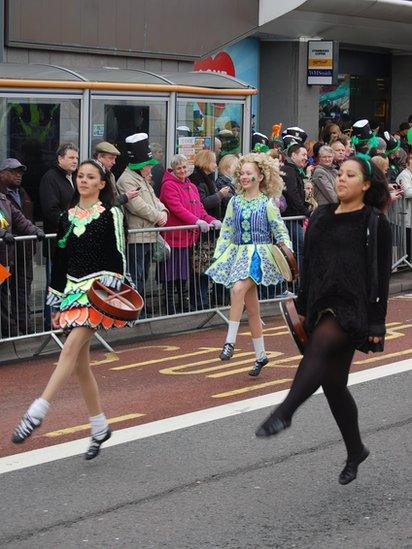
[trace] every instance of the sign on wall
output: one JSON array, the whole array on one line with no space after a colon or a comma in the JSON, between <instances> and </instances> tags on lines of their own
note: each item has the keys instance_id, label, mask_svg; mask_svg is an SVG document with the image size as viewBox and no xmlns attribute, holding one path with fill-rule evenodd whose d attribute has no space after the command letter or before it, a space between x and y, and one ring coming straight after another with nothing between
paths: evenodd
<instances>
[{"instance_id":1,"label":"sign on wall","mask_svg":"<svg viewBox=\"0 0 412 549\"><path fill-rule=\"evenodd\" d=\"M337 65L337 43L332 41L310 40L308 44L307 81L308 85L330 85L334 83L338 68Z\"/></svg>"}]
</instances>

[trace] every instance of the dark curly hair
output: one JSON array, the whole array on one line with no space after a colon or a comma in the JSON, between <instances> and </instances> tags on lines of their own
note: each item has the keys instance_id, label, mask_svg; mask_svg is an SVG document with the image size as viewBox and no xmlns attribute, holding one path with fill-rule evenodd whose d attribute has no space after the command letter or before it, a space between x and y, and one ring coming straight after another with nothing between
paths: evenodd
<instances>
[{"instance_id":1,"label":"dark curly hair","mask_svg":"<svg viewBox=\"0 0 412 549\"><path fill-rule=\"evenodd\" d=\"M374 163L359 157L354 156L349 158L350 161L354 161L360 166L364 181L370 181L371 185L365 194L364 199L365 204L378 208L380 211L384 211L390 203L390 193L386 177L380 168Z\"/></svg>"}]
</instances>

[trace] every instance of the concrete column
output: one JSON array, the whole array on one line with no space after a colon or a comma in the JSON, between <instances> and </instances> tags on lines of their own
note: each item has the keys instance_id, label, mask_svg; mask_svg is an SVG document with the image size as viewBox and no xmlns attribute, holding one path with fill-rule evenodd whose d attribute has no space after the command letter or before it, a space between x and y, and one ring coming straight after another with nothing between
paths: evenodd
<instances>
[{"instance_id":1,"label":"concrete column","mask_svg":"<svg viewBox=\"0 0 412 549\"><path fill-rule=\"evenodd\" d=\"M407 55L393 55L392 60L392 73L391 80L392 84L391 97L391 127L392 131L397 130L400 123L407 121L409 115L412 114L412 54Z\"/></svg>"},{"instance_id":2,"label":"concrete column","mask_svg":"<svg viewBox=\"0 0 412 549\"><path fill-rule=\"evenodd\" d=\"M318 138L319 86L308 86L306 73L307 67L307 42L269 42L261 41L260 96L260 131L270 134L273 123L282 122L284 128L290 126L298 126L303 128L308 134L310 138Z\"/></svg>"}]
</instances>

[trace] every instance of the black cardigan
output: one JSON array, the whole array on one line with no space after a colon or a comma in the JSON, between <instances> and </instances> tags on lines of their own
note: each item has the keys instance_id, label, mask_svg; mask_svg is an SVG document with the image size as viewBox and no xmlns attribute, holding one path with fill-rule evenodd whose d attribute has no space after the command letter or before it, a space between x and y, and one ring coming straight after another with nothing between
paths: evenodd
<instances>
[{"instance_id":1,"label":"black cardigan","mask_svg":"<svg viewBox=\"0 0 412 549\"><path fill-rule=\"evenodd\" d=\"M333 311L342 328L348 335L356 348L365 352L383 350L383 345L369 345L367 336L384 336L392 256L392 239L390 226L386 217L375 209L368 206L358 211L340 214L334 214L338 204L330 204L318 208L310 220L305 237L303 275L296 305L299 313L305 316L305 326L309 333L313 331L322 312L328 309Z\"/></svg>"},{"instance_id":2,"label":"black cardigan","mask_svg":"<svg viewBox=\"0 0 412 549\"><path fill-rule=\"evenodd\" d=\"M222 197L218 192L215 184L213 180L213 174L207 175L204 171L197 167L195 167L193 173L188 177L197 187L200 195L201 201L208 214L221 221L221 205Z\"/></svg>"}]
</instances>

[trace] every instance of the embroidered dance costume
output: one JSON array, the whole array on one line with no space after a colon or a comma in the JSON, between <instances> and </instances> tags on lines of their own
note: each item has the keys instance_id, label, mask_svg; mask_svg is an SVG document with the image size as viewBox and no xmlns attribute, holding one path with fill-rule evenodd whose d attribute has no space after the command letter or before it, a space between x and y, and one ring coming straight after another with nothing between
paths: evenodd
<instances>
[{"instance_id":1,"label":"embroidered dance costume","mask_svg":"<svg viewBox=\"0 0 412 549\"><path fill-rule=\"evenodd\" d=\"M133 324L125 321L112 319L93 308L88 299L87 293L94 281L98 279L106 286L117 289L123 281L126 268L125 241L122 211L117 207L106 209L100 201L86 210L76 206L61 215L57 236L57 244L52 266L51 281L47 302L51 306L59 309L61 313L59 321L62 330L82 326L96 329L102 327L106 329L113 327L122 327Z\"/></svg>"},{"instance_id":2,"label":"embroidered dance costume","mask_svg":"<svg viewBox=\"0 0 412 549\"><path fill-rule=\"evenodd\" d=\"M262 194L251 200L247 200L242 193L233 197L229 202L214 255L214 261L206 272L215 282L230 288L238 281L250 278L258 285L274 285L283 280L271 251L272 242L284 242L287 247L292 249L289 234L278 209L273 202L266 195Z\"/></svg>"}]
</instances>

